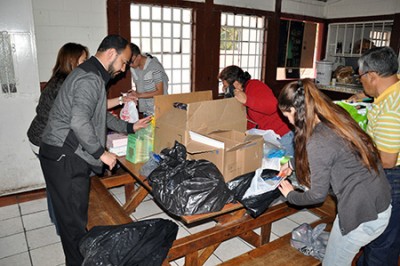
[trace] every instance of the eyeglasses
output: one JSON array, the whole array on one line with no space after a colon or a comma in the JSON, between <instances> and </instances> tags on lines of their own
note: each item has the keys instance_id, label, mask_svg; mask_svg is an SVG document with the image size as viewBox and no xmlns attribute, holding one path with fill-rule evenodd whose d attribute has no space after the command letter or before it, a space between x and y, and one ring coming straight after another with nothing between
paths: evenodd
<instances>
[{"instance_id":1,"label":"eyeglasses","mask_svg":"<svg viewBox=\"0 0 400 266\"><path fill-rule=\"evenodd\" d=\"M374 72L376 71L367 71L363 73L359 75L358 76L358 77L361 81L361 77L369 73Z\"/></svg>"}]
</instances>

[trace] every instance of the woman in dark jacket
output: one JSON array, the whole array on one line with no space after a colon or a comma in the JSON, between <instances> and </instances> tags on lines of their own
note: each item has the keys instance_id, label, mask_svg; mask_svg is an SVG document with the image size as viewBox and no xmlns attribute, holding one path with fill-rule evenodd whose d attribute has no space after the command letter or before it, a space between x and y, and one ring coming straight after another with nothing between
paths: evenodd
<instances>
[{"instance_id":1,"label":"woman in dark jacket","mask_svg":"<svg viewBox=\"0 0 400 266\"><path fill-rule=\"evenodd\" d=\"M68 75L75 68L86 60L89 55L88 48L80 44L74 43L67 43L62 46L58 53L56 63L53 69L53 72L51 77L44 88L39 99L39 102L36 108L36 115L31 123L27 133L31 146L33 152L37 155L39 154L39 148L43 131L48 121L49 113L57 96L62 84ZM47 192L48 209L50 218L57 228L57 224L55 218L53 209L51 202L49 193Z\"/></svg>"}]
</instances>

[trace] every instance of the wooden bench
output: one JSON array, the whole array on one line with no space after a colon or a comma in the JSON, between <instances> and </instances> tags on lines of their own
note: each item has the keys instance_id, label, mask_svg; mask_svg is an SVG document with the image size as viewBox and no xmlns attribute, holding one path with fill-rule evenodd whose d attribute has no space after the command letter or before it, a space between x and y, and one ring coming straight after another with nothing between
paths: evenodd
<instances>
[{"instance_id":1,"label":"wooden bench","mask_svg":"<svg viewBox=\"0 0 400 266\"><path fill-rule=\"evenodd\" d=\"M310 256L306 256L294 248L290 245L291 233L289 233L279 238L264 245L260 246L253 250L220 264L222 266L234 265L249 266L265 265L272 266L314 266L321 265L320 261ZM323 218L311 224L313 228L318 224L323 223L328 224L327 229L329 231L335 217L335 202L329 197L326 202L320 207L311 209L313 213L322 215Z\"/></svg>"},{"instance_id":2,"label":"wooden bench","mask_svg":"<svg viewBox=\"0 0 400 266\"><path fill-rule=\"evenodd\" d=\"M89 198L88 221L87 228L88 230L95 226L102 225L113 225L124 224L129 223L133 221L129 215L122 207L113 197L108 190L108 188L113 186L110 184L120 184L128 180L123 177L118 180L116 179L107 179L103 180L97 176L91 176L91 186ZM132 183L131 177L129 183Z\"/></svg>"}]
</instances>

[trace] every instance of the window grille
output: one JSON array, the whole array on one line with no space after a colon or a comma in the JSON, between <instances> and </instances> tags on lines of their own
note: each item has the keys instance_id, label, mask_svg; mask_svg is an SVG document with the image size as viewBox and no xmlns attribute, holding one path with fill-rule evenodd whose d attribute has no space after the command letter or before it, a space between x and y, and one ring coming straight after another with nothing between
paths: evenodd
<instances>
[{"instance_id":1,"label":"window grille","mask_svg":"<svg viewBox=\"0 0 400 266\"><path fill-rule=\"evenodd\" d=\"M264 17L253 16L237 14L223 13L221 15L220 51L219 67L220 71L227 66L232 65L236 65L249 72L253 79L261 79L262 69L262 62L264 46L264 36L265 32ZM223 93L222 88L222 84L219 85L219 93Z\"/></svg>"},{"instance_id":2,"label":"window grille","mask_svg":"<svg viewBox=\"0 0 400 266\"><path fill-rule=\"evenodd\" d=\"M131 4L130 10L131 18L131 41L139 46L143 53L148 52L153 56L157 57L163 66L169 78L168 94L191 92L191 79L192 35L191 29L192 27L192 10L184 8L166 7L153 6L149 5Z\"/></svg>"},{"instance_id":3,"label":"window grille","mask_svg":"<svg viewBox=\"0 0 400 266\"><path fill-rule=\"evenodd\" d=\"M0 33L0 79L1 89L2 93L8 94L17 92L15 76L15 72L13 62L13 47L10 36L5 30Z\"/></svg>"}]
</instances>

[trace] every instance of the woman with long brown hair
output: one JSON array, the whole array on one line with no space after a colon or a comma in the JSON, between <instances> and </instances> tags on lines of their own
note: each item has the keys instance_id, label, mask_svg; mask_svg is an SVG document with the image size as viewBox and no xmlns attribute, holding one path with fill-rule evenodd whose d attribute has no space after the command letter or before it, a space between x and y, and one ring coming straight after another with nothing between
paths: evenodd
<instances>
[{"instance_id":1,"label":"woman with long brown hair","mask_svg":"<svg viewBox=\"0 0 400 266\"><path fill-rule=\"evenodd\" d=\"M310 79L305 79L287 84L282 90L278 99L280 109L283 113L295 127L295 155L296 175L300 183L309 188L306 192L295 191L292 185L287 181L283 181L279 189L289 202L296 205L311 205L322 203L327 196L330 188L337 199L337 208L338 212L332 228L323 262L323 265L350 265L354 257L361 248L380 235L386 227L390 218L391 206L390 186L387 181L379 158L379 154L372 140L358 125L344 109L334 103L318 89Z\"/></svg>"}]
</instances>

